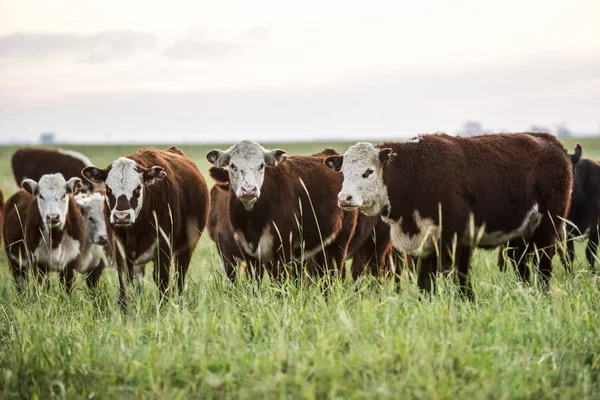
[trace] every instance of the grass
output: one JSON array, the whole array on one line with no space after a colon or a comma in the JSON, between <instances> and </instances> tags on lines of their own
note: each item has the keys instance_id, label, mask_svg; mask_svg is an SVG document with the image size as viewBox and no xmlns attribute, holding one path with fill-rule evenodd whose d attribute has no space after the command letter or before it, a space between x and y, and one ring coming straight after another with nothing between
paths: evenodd
<instances>
[{"instance_id":1,"label":"grass","mask_svg":"<svg viewBox=\"0 0 600 400\"><path fill-rule=\"evenodd\" d=\"M80 276L69 298L54 275L49 289L32 287L22 296L17 296L3 251L0 257L0 398L159 398L178 399L201 398L466 398L506 399L521 398L597 398L600 388L600 281L584 263L583 246L577 245L578 259L573 276L567 276L557 259L549 296L516 283L514 272L500 273L495 265L496 252L476 252L473 261L473 279L476 302L461 301L454 284L441 282L439 294L419 302L416 284L406 276L401 294L369 277L359 279L356 290L350 283L335 282L327 299L314 287L301 289L293 285L273 286L267 281L259 288L242 280L232 287L223 286L214 246L205 235L195 253L184 298L158 307L158 292L148 270L142 296L133 298L131 311L123 315L117 304L116 272L112 268L103 275L97 295L88 292ZM76 147L101 166L131 151L133 147ZM9 159L14 148L0 147L0 186L7 196L14 190ZM182 146L204 171L208 170L204 155L212 147ZM308 153L321 149L323 144L279 145L291 153ZM582 141L585 156L600 158L600 139ZM348 144L330 144L342 152Z\"/></svg>"}]
</instances>

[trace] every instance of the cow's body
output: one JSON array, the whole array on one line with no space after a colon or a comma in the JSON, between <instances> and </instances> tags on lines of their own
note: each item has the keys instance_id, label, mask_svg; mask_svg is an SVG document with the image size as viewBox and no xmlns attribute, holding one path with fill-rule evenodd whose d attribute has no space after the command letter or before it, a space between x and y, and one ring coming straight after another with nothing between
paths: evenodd
<instances>
[{"instance_id":1,"label":"cow's body","mask_svg":"<svg viewBox=\"0 0 600 400\"><path fill-rule=\"evenodd\" d=\"M264 268L274 276L281 276L285 264L300 263L300 268L304 268L305 261L308 274L318 276L342 266L356 222L357 215L353 212L344 212L336 206L335 195L341 186L341 177L327 169L322 163L327 152L311 156L294 156L287 158L282 150L267 151L255 142L244 141L233 146L226 152L215 150L206 156L217 168L229 165L230 187L229 217L236 241L242 250L246 259L260 277ZM259 182L242 187L238 182ZM257 176L248 177L253 169ZM231 176L233 168L238 175Z\"/></svg>"},{"instance_id":2,"label":"cow's body","mask_svg":"<svg viewBox=\"0 0 600 400\"><path fill-rule=\"evenodd\" d=\"M49 174L60 173L67 179L74 177L82 178L81 171L87 166L91 165L91 161L87 157L82 154L77 152L59 149L29 148L25 147L18 150L13 154L11 162L14 178L19 187L24 179L31 179L38 181L44 175ZM85 192L93 192L94 188L93 183L83 180L83 188Z\"/></svg>"},{"instance_id":3,"label":"cow's body","mask_svg":"<svg viewBox=\"0 0 600 400\"><path fill-rule=\"evenodd\" d=\"M82 251L86 239L84 223L81 213L71 194L67 194L65 201L65 211L62 221L62 226L53 227L44 222L39 205L40 198L24 190L19 190L6 201L5 208L5 223L4 228L5 248L11 269L19 290L24 289L29 274L36 271L41 279L49 271L58 271L67 291L71 290L74 272L80 264ZM41 177L40 182L40 187L45 178ZM63 185L66 182L61 177Z\"/></svg>"},{"instance_id":4,"label":"cow's body","mask_svg":"<svg viewBox=\"0 0 600 400\"><path fill-rule=\"evenodd\" d=\"M143 267L150 261L154 262L154 278L162 294L166 293L169 283L170 264L172 258L177 269L179 293L183 291L186 273L190 263L192 254L205 227L208 215L209 197L207 185L197 166L178 149L173 147L167 150L140 150L126 157L120 158L103 170L91 166L84 170L84 176L94 182L106 184L106 193L109 205L106 209L106 218L113 226L115 254L120 284L120 304L125 305L125 276L131 281L135 274L140 285L143 277Z\"/></svg>"},{"instance_id":5,"label":"cow's body","mask_svg":"<svg viewBox=\"0 0 600 400\"><path fill-rule=\"evenodd\" d=\"M539 270L544 280L551 276L551 259L557 234L569 207L572 172L568 155L556 137L547 134L525 133L486 135L464 138L441 134L425 135L411 141L396 143L385 143L375 146L361 142L347 151L343 159L331 158L326 161L331 168L341 169L345 177L344 188L339 195L340 205L348 209L359 209L370 215L381 214L384 221L390 224L394 247L412 257L420 257L422 264L418 279L421 289L431 289L433 275L441 265L443 269L456 265L461 288L470 295L471 291L467 276L471 254L474 247L493 248L510 241L510 257L518 262L518 269L523 279L529 279L529 271L521 254L532 252L533 247L547 250L540 255Z\"/></svg>"}]
</instances>

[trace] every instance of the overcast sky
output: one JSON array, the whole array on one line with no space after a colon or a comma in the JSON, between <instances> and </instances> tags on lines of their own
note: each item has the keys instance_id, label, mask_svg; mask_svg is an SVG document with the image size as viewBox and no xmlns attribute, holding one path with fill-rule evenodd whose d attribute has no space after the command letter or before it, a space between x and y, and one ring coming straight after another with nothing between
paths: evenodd
<instances>
[{"instance_id":1,"label":"overcast sky","mask_svg":"<svg viewBox=\"0 0 600 400\"><path fill-rule=\"evenodd\" d=\"M1 0L0 5L0 140L36 139L41 131L55 131L61 141L233 141L248 137L257 140L340 139L366 139L413 136L418 133L444 131L455 134L466 120L480 120L487 130L524 131L534 124L553 127L564 123L575 132L591 133L600 131L600 1L596 0L414 1L227 1L175 1Z\"/></svg>"}]
</instances>

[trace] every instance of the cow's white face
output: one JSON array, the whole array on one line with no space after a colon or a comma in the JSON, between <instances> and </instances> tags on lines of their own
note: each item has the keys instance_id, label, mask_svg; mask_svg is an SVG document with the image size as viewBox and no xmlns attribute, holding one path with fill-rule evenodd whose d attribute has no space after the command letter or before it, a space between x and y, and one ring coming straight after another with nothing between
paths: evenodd
<instances>
[{"instance_id":1,"label":"cow's white face","mask_svg":"<svg viewBox=\"0 0 600 400\"><path fill-rule=\"evenodd\" d=\"M265 165L274 166L286 160L286 155L284 151L279 149L271 150L267 150L257 143L252 141L241 141L234 145L226 151L218 150L213 150L207 154L207 160L217 167L229 167L229 174L231 187L237 197L243 204L246 210L251 210L260 196L264 178Z\"/></svg>"},{"instance_id":2,"label":"cow's white face","mask_svg":"<svg viewBox=\"0 0 600 400\"><path fill-rule=\"evenodd\" d=\"M389 205L389 200L386 187L383 180L383 168L386 163L392 160L395 156L391 149L380 149L367 142L360 142L353 146L342 156L330 156L325 160L325 164L334 171L341 171L343 175L343 185L338 197L338 205L345 210L358 210L367 215L373 216L380 214L384 206Z\"/></svg>"},{"instance_id":3,"label":"cow's white face","mask_svg":"<svg viewBox=\"0 0 600 400\"><path fill-rule=\"evenodd\" d=\"M106 201L110 211L110 224L125 227L133 225L136 221L142 208L145 188L156 181L163 179L166 175L162 167L156 166L147 169L140 166L134 161L128 158L122 157L115 161L108 167L102 170L93 166L86 167L82 172L85 178L94 183L104 184L106 188Z\"/></svg>"},{"instance_id":4,"label":"cow's white face","mask_svg":"<svg viewBox=\"0 0 600 400\"><path fill-rule=\"evenodd\" d=\"M37 198L37 203L44 227L49 228L62 230L66 222L69 202L69 195L75 191L75 189L81 185L81 179L77 178L72 178L66 181L61 173L44 175L43 174L38 183L31 179L25 179L22 183L22 187Z\"/></svg>"},{"instance_id":5,"label":"cow's white face","mask_svg":"<svg viewBox=\"0 0 600 400\"><path fill-rule=\"evenodd\" d=\"M75 198L80 208L85 221L87 234L86 237L88 241L94 244L103 245L107 244L108 240L107 226L105 220L104 211L106 199L101 193L94 193L91 195L86 195Z\"/></svg>"}]
</instances>

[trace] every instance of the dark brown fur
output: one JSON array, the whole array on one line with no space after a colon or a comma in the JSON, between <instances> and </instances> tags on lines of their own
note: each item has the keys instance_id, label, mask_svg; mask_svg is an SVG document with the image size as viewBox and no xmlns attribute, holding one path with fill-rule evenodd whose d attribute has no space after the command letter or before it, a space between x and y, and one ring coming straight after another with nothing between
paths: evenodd
<instances>
[{"instance_id":1,"label":"dark brown fur","mask_svg":"<svg viewBox=\"0 0 600 400\"><path fill-rule=\"evenodd\" d=\"M360 213L357 219L356 229L348 248L348 258L352 258L352 275L354 279L366 272L376 276L381 275L386 269L390 264L389 258L392 254L392 243L390 237L390 229L389 225L382 221L379 216L367 216Z\"/></svg>"},{"instance_id":2,"label":"dark brown fur","mask_svg":"<svg viewBox=\"0 0 600 400\"><path fill-rule=\"evenodd\" d=\"M39 245L42 238L43 223L37 204L37 198L24 190L19 190L5 202L5 221L4 228L5 250L7 254L22 260L33 260L32 254ZM52 229L52 241L51 245L53 249L59 245L65 232L75 240L79 241L82 249L85 243L85 228L82 215L72 195L69 195L69 203L64 230ZM22 267L20 263L8 256L9 263L15 280L20 276L26 281L29 274L36 271L39 278L43 278L51 267L41 262L34 262L35 270ZM66 290L70 292L74 277L74 273L81 259L81 254L70 262L60 274Z\"/></svg>"},{"instance_id":3,"label":"dark brown fur","mask_svg":"<svg viewBox=\"0 0 600 400\"><path fill-rule=\"evenodd\" d=\"M82 179L82 183L85 190L90 193L94 191L94 185L90 182L84 179L81 172L87 165L81 160L53 149L35 148L21 148L13 154L11 162L15 182L19 187L24 179L32 179L37 182L45 174L61 173L66 181L73 177L78 177Z\"/></svg>"},{"instance_id":4,"label":"dark brown fur","mask_svg":"<svg viewBox=\"0 0 600 400\"><path fill-rule=\"evenodd\" d=\"M148 168L159 166L163 168L165 178L145 187L142 209L133 226L125 228L113 225L114 239L123 245L126 261L117 247L115 251L120 288L119 301L124 306L126 289L125 276L130 282L133 278L133 261L141 254L145 252L158 240L158 251L154 258L154 278L162 294L166 293L169 283L169 276L171 261L171 252L178 275L178 290L182 293L192 254L206 225L210 203L207 185L197 166L178 149L173 147L167 150L146 149L138 151L126 157L136 162L139 167ZM111 208L117 201L107 187L107 194ZM166 241L164 235L160 233L159 228L169 236L173 247ZM108 224L110 210L107 206L105 212ZM159 223L156 227L154 212ZM109 172L110 166L103 171Z\"/></svg>"},{"instance_id":5,"label":"dark brown fur","mask_svg":"<svg viewBox=\"0 0 600 400\"><path fill-rule=\"evenodd\" d=\"M4 197L2 192L0 189L0 241L2 240L3 234L4 214Z\"/></svg>"},{"instance_id":6,"label":"dark brown fur","mask_svg":"<svg viewBox=\"0 0 600 400\"><path fill-rule=\"evenodd\" d=\"M567 235L567 251L569 259L567 263L563 256L563 262L568 271L572 272L572 265L575 256L574 245L574 238L582 235L588 232L589 238L586 248L586 260L593 271L594 267L599 240L599 232L598 228L600 221L600 163L586 158L581 158L582 152L581 146L577 145L574 154L571 155L571 160L573 164L573 190L570 210L567 218L571 223L566 225Z\"/></svg>"},{"instance_id":7,"label":"dark brown fur","mask_svg":"<svg viewBox=\"0 0 600 400\"><path fill-rule=\"evenodd\" d=\"M211 188L210 197L211 204L207 228L210 236L217 246L220 258L226 275L230 281L234 281L236 276L236 267L239 261L245 259L244 255L235 239L229 216L229 208L231 191L228 182L229 178L227 170L220 168L212 167L208 172L217 183Z\"/></svg>"},{"instance_id":8,"label":"dark brown fur","mask_svg":"<svg viewBox=\"0 0 600 400\"><path fill-rule=\"evenodd\" d=\"M418 142L388 143L379 144L379 149L390 148L398 155L384 167L384 178L391 204L390 218L395 221L403 217L402 231L412 235L420 232L412 216L416 209L423 218L431 218L437 226L440 222L438 203L442 209L441 257L433 255L423 259L418 280L421 289L431 289L432 279L439 266L445 269L451 265L450 248L455 236L466 232L472 212L476 226L486 225L486 232L511 232L520 226L527 211L537 203L543 218L528 244L519 239L510 242L509 257L518 261L518 269L522 279L529 280L529 270L522 255L532 251L534 246L545 251L540 253L539 272L545 281L551 276L551 261L558 229L569 208L572 170L568 154L560 142L552 135L540 133L486 135L464 138L439 134L422 136ZM455 264L462 289L471 294L468 272L472 247L459 245L455 254Z\"/></svg>"},{"instance_id":9,"label":"dark brown fur","mask_svg":"<svg viewBox=\"0 0 600 400\"><path fill-rule=\"evenodd\" d=\"M241 202L235 195L230 195L230 220L234 232L241 231L252 246L256 247L265 227L271 226L274 237L275 261L264 265L259 265L257 260L246 254L246 260L256 267L259 277L264 266L269 273L278 276L283 272L282 266L303 256L299 250L301 240L305 249L314 249L320 247L323 240L335 234L333 242L318 252L308 261L307 270L309 274L319 276L335 266L340 269L345 259L348 245L354 231L357 216L357 212L344 212L337 207L337 193L341 187L341 177L325 167L323 163L323 157L334 151L328 149L314 156L293 156L275 167L266 166L265 177L261 192L261 196L251 211L246 211ZM304 182L310 196L310 200L300 180ZM290 234L293 234L293 242L289 242ZM296 218L301 222L299 228ZM290 246L294 247L294 251L290 251ZM273 229L274 224L278 230Z\"/></svg>"}]
</instances>

